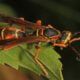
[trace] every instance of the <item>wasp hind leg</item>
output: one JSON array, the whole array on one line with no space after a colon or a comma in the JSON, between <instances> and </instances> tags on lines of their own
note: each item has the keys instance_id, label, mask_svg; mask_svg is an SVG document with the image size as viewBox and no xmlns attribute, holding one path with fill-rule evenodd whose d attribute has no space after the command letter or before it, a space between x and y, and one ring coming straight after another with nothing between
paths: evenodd
<instances>
[{"instance_id":1,"label":"wasp hind leg","mask_svg":"<svg viewBox=\"0 0 80 80\"><path fill-rule=\"evenodd\" d=\"M35 46L35 50L36 48L34 59L38 65L39 65L43 72L44 73L43 76L48 77L49 76L47 71L45 67L41 62L39 59L39 55L40 51L41 50L39 46Z\"/></svg>"}]
</instances>

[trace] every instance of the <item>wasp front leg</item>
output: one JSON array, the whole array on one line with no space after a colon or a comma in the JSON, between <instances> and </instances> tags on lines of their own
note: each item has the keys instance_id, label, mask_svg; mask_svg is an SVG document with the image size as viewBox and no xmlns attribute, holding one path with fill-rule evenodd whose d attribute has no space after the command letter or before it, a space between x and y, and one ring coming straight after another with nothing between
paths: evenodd
<instances>
[{"instance_id":1,"label":"wasp front leg","mask_svg":"<svg viewBox=\"0 0 80 80\"><path fill-rule=\"evenodd\" d=\"M65 42L60 42L58 43L54 42L53 44L52 42L52 46L57 46L63 48L65 48L69 45L64 43Z\"/></svg>"}]
</instances>

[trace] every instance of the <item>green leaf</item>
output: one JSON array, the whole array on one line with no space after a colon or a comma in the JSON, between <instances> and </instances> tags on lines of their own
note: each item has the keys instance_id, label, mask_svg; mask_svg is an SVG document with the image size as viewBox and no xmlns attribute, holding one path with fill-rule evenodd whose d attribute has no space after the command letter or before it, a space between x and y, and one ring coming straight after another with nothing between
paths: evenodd
<instances>
[{"instance_id":1,"label":"green leaf","mask_svg":"<svg viewBox=\"0 0 80 80\"><path fill-rule=\"evenodd\" d=\"M5 50L4 52L3 49L0 53L0 63L3 64L5 63L17 69L19 68L19 66L23 67L32 71L39 75L42 74L42 71L39 65L37 65L37 64L34 60L33 56L36 54L34 54L35 52L35 44L29 44L31 45L27 44L22 44L9 50ZM47 44L43 43L45 44L41 44L41 50L39 58L40 60L45 66L49 74L49 78L50 76L49 80L63 80L62 71L62 65L60 61L58 60L61 58L59 54L54 50L52 46L47 46Z\"/></svg>"}]
</instances>

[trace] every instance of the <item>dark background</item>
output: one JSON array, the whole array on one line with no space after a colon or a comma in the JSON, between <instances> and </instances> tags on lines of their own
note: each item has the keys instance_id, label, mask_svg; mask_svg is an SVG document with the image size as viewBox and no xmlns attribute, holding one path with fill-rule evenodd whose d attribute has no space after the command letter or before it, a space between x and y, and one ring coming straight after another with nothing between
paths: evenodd
<instances>
[{"instance_id":1,"label":"dark background","mask_svg":"<svg viewBox=\"0 0 80 80\"><path fill-rule=\"evenodd\" d=\"M41 19L43 23L44 24L48 24L55 25L57 29L62 30L60 31L64 30L68 30L74 33L75 32L76 32L80 31L80 26L79 28L80 24L80 0L1 0L2 3L5 3L12 7L16 12L18 17L23 17L27 20L34 22L39 19ZM56 48L56 50L62 57L61 62L62 60L63 66L63 72L64 80L80 80L80 62L76 60L76 55L74 51L72 51L69 47L67 48L66 48L62 50L61 50L58 48ZM74 44L73 46L75 46Z\"/></svg>"}]
</instances>

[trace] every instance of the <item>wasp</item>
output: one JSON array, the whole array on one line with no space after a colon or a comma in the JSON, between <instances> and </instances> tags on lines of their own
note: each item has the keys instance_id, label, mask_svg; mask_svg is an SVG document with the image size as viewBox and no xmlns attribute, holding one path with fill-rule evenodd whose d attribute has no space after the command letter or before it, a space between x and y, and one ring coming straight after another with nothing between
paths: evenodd
<instances>
[{"instance_id":1,"label":"wasp","mask_svg":"<svg viewBox=\"0 0 80 80\"><path fill-rule=\"evenodd\" d=\"M36 44L35 49L35 54L34 59L36 62L41 68L45 76L48 76L48 73L44 65L40 62L39 58L39 54L41 49L40 50L40 45L39 43L43 42L50 43L52 43L50 44L54 47L57 46L61 48L65 48L69 46L70 46L70 44L76 41L79 41L80 39L80 37L76 37L73 35L77 35L80 34L80 32L74 33L74 34L70 31L62 31L62 32L59 30L55 28L55 26L50 25L50 24L46 26L44 24L43 26L41 20L36 21L36 23L34 23L24 20L24 18L20 17L22 18L19 18L8 16L1 14L0 15L0 23L3 23L1 22L8 24L7 26L0 26L0 49L1 49L5 50L13 47L19 45L17 44L26 43L34 43ZM78 52L74 49L75 52L80 56ZM18 27L14 27L17 25L18 25Z\"/></svg>"}]
</instances>

